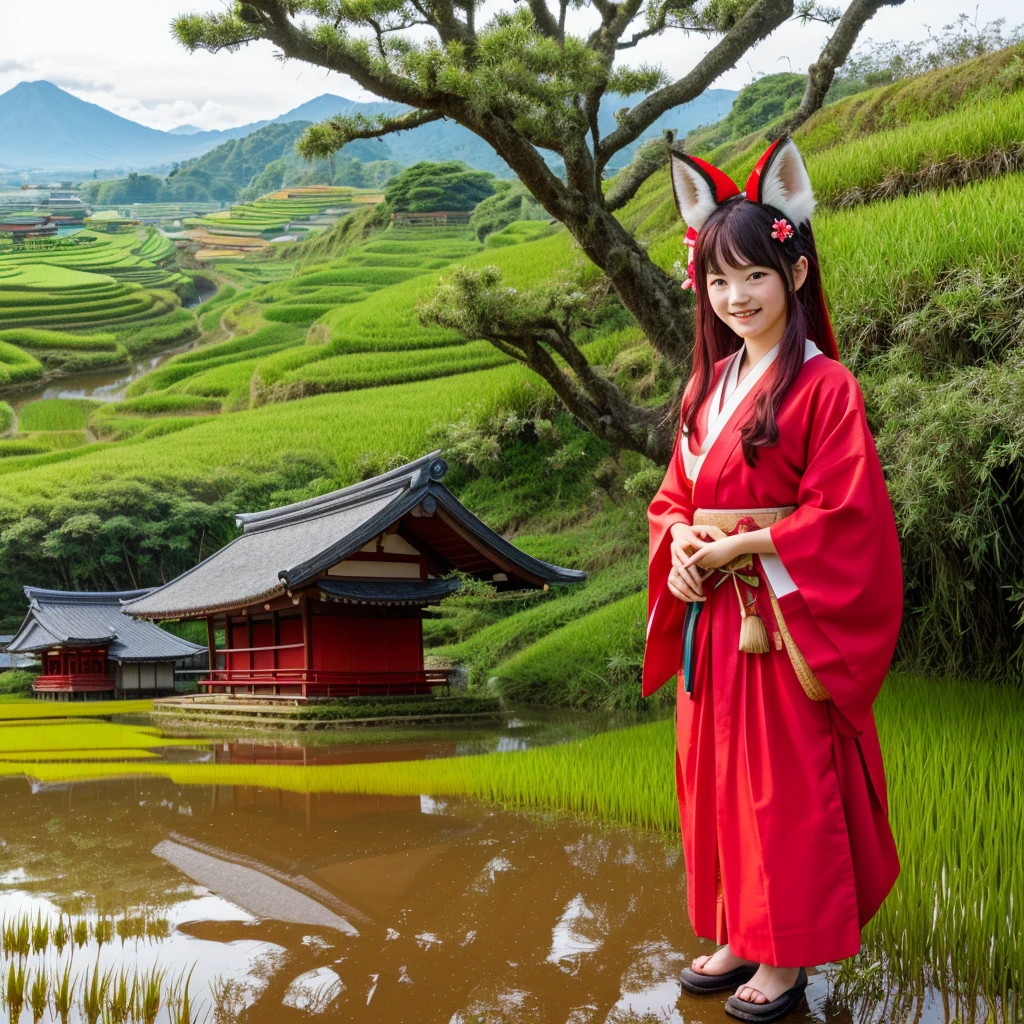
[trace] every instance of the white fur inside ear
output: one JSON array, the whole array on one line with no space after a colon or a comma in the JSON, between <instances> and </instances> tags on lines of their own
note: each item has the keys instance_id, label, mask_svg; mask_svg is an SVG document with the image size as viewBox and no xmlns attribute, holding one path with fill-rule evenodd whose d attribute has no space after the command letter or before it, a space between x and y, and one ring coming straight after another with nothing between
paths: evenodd
<instances>
[{"instance_id":1,"label":"white fur inside ear","mask_svg":"<svg viewBox=\"0 0 1024 1024\"><path fill-rule=\"evenodd\" d=\"M687 225L699 231L718 206L712 187L703 175L694 167L686 161L672 154L670 161L674 195L680 214Z\"/></svg>"},{"instance_id":2,"label":"white fur inside ear","mask_svg":"<svg viewBox=\"0 0 1024 1024\"><path fill-rule=\"evenodd\" d=\"M760 183L759 196L761 202L779 209L797 226L809 221L815 205L811 183L799 150L791 140L787 140L777 151Z\"/></svg>"}]
</instances>

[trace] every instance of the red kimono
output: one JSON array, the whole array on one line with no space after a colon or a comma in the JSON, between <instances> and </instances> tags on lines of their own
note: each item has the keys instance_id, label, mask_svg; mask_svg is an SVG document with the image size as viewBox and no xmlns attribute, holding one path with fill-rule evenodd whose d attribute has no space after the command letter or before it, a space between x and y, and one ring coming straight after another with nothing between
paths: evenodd
<instances>
[{"instance_id":1,"label":"red kimono","mask_svg":"<svg viewBox=\"0 0 1024 1024\"><path fill-rule=\"evenodd\" d=\"M694 509L745 509L797 505L797 510L769 528L778 555L754 556L760 614L768 577L791 636L830 698L819 702L806 696L785 649L755 655L738 651L741 611L731 585L712 587L716 572L704 583L705 602L697 621L692 694L678 687L676 769L690 918L696 934L729 945L738 957L782 967L809 966L845 958L860 951L860 928L876 913L900 871L889 820L883 763L871 707L892 659L902 612L902 570L895 522L858 384L851 372L807 341L804 365L779 408L779 445L760 448L756 469L744 461L739 435L760 389L767 386L778 345L735 383L742 349L716 364L716 382L688 440L679 434L665 480L650 506L649 615L643 677L645 697L663 685L680 667L682 627L686 605L667 588L672 523L691 523Z\"/></svg>"}]
</instances>

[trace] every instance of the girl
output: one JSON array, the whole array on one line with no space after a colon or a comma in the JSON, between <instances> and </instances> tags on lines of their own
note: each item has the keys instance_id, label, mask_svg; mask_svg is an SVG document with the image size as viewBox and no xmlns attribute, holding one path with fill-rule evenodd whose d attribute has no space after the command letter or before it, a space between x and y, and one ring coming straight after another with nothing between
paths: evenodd
<instances>
[{"instance_id":1,"label":"girl","mask_svg":"<svg viewBox=\"0 0 1024 1024\"><path fill-rule=\"evenodd\" d=\"M824 300L810 217L814 200L800 153L786 137L767 150L741 193L731 179L704 161L673 151L672 184L693 253L688 283L695 288L697 333L692 373L681 406L681 427L663 484L650 506L649 616L642 691L647 696L678 674L676 771L690 919L696 934L721 944L713 955L696 958L680 979L689 992L733 990L725 1012L744 1021L770 1021L783 1016L801 999L809 966L857 954L861 928L876 912L899 874L899 860L889 825L884 770L871 707L891 662L902 613L902 574L896 527L858 383L839 360Z\"/></svg>"}]
</instances>

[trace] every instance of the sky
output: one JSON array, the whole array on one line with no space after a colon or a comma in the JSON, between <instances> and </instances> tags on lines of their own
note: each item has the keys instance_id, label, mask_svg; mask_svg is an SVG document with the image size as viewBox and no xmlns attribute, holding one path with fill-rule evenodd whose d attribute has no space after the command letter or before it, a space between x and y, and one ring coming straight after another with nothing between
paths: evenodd
<instances>
[{"instance_id":1,"label":"sky","mask_svg":"<svg viewBox=\"0 0 1024 1024\"><path fill-rule=\"evenodd\" d=\"M47 0L44 10L26 0L0 0L0 94L22 81L46 79L80 97L143 124L164 130L188 123L204 129L225 128L274 117L326 92L359 101L374 98L346 77L297 62L278 62L271 43L252 44L236 53L190 54L171 37L169 25L176 14L219 9L224 0L103 0L89 5L78 0ZM1004 17L1009 26L1024 20L1018 0L906 0L901 6L882 9L862 32L861 41L913 40L925 37L927 25L936 30L965 11L981 23ZM790 23L783 26L714 83L716 87L738 89L760 75L784 70L804 71L830 32L825 26ZM675 31L624 52L625 64L659 64L674 78L683 75L713 43ZM577 15L585 22L589 11Z\"/></svg>"}]
</instances>

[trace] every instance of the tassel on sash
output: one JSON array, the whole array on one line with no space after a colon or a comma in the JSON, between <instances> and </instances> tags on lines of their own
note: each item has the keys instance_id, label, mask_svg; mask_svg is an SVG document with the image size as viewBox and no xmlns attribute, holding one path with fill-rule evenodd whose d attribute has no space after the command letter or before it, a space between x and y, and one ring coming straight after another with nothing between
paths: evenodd
<instances>
[{"instance_id":1,"label":"tassel on sash","mask_svg":"<svg viewBox=\"0 0 1024 1024\"><path fill-rule=\"evenodd\" d=\"M757 611L755 588L760 588L761 581L754 568L753 557L750 553L738 556L726 565L710 571L721 574L715 585L715 589L730 578L738 600L741 618L739 650L745 653L764 654L770 651L769 633L764 621ZM716 510L696 509L692 524L708 527L712 539L721 539L733 531L740 532L767 527L794 511L796 505L769 509ZM774 637L776 649L786 648L798 679L809 698L818 701L828 699L828 693L814 675L789 633L768 579L765 584L775 623ZM683 654L681 665L685 692L692 695L694 660L694 637L702 603L692 602L687 605L683 631Z\"/></svg>"}]
</instances>

